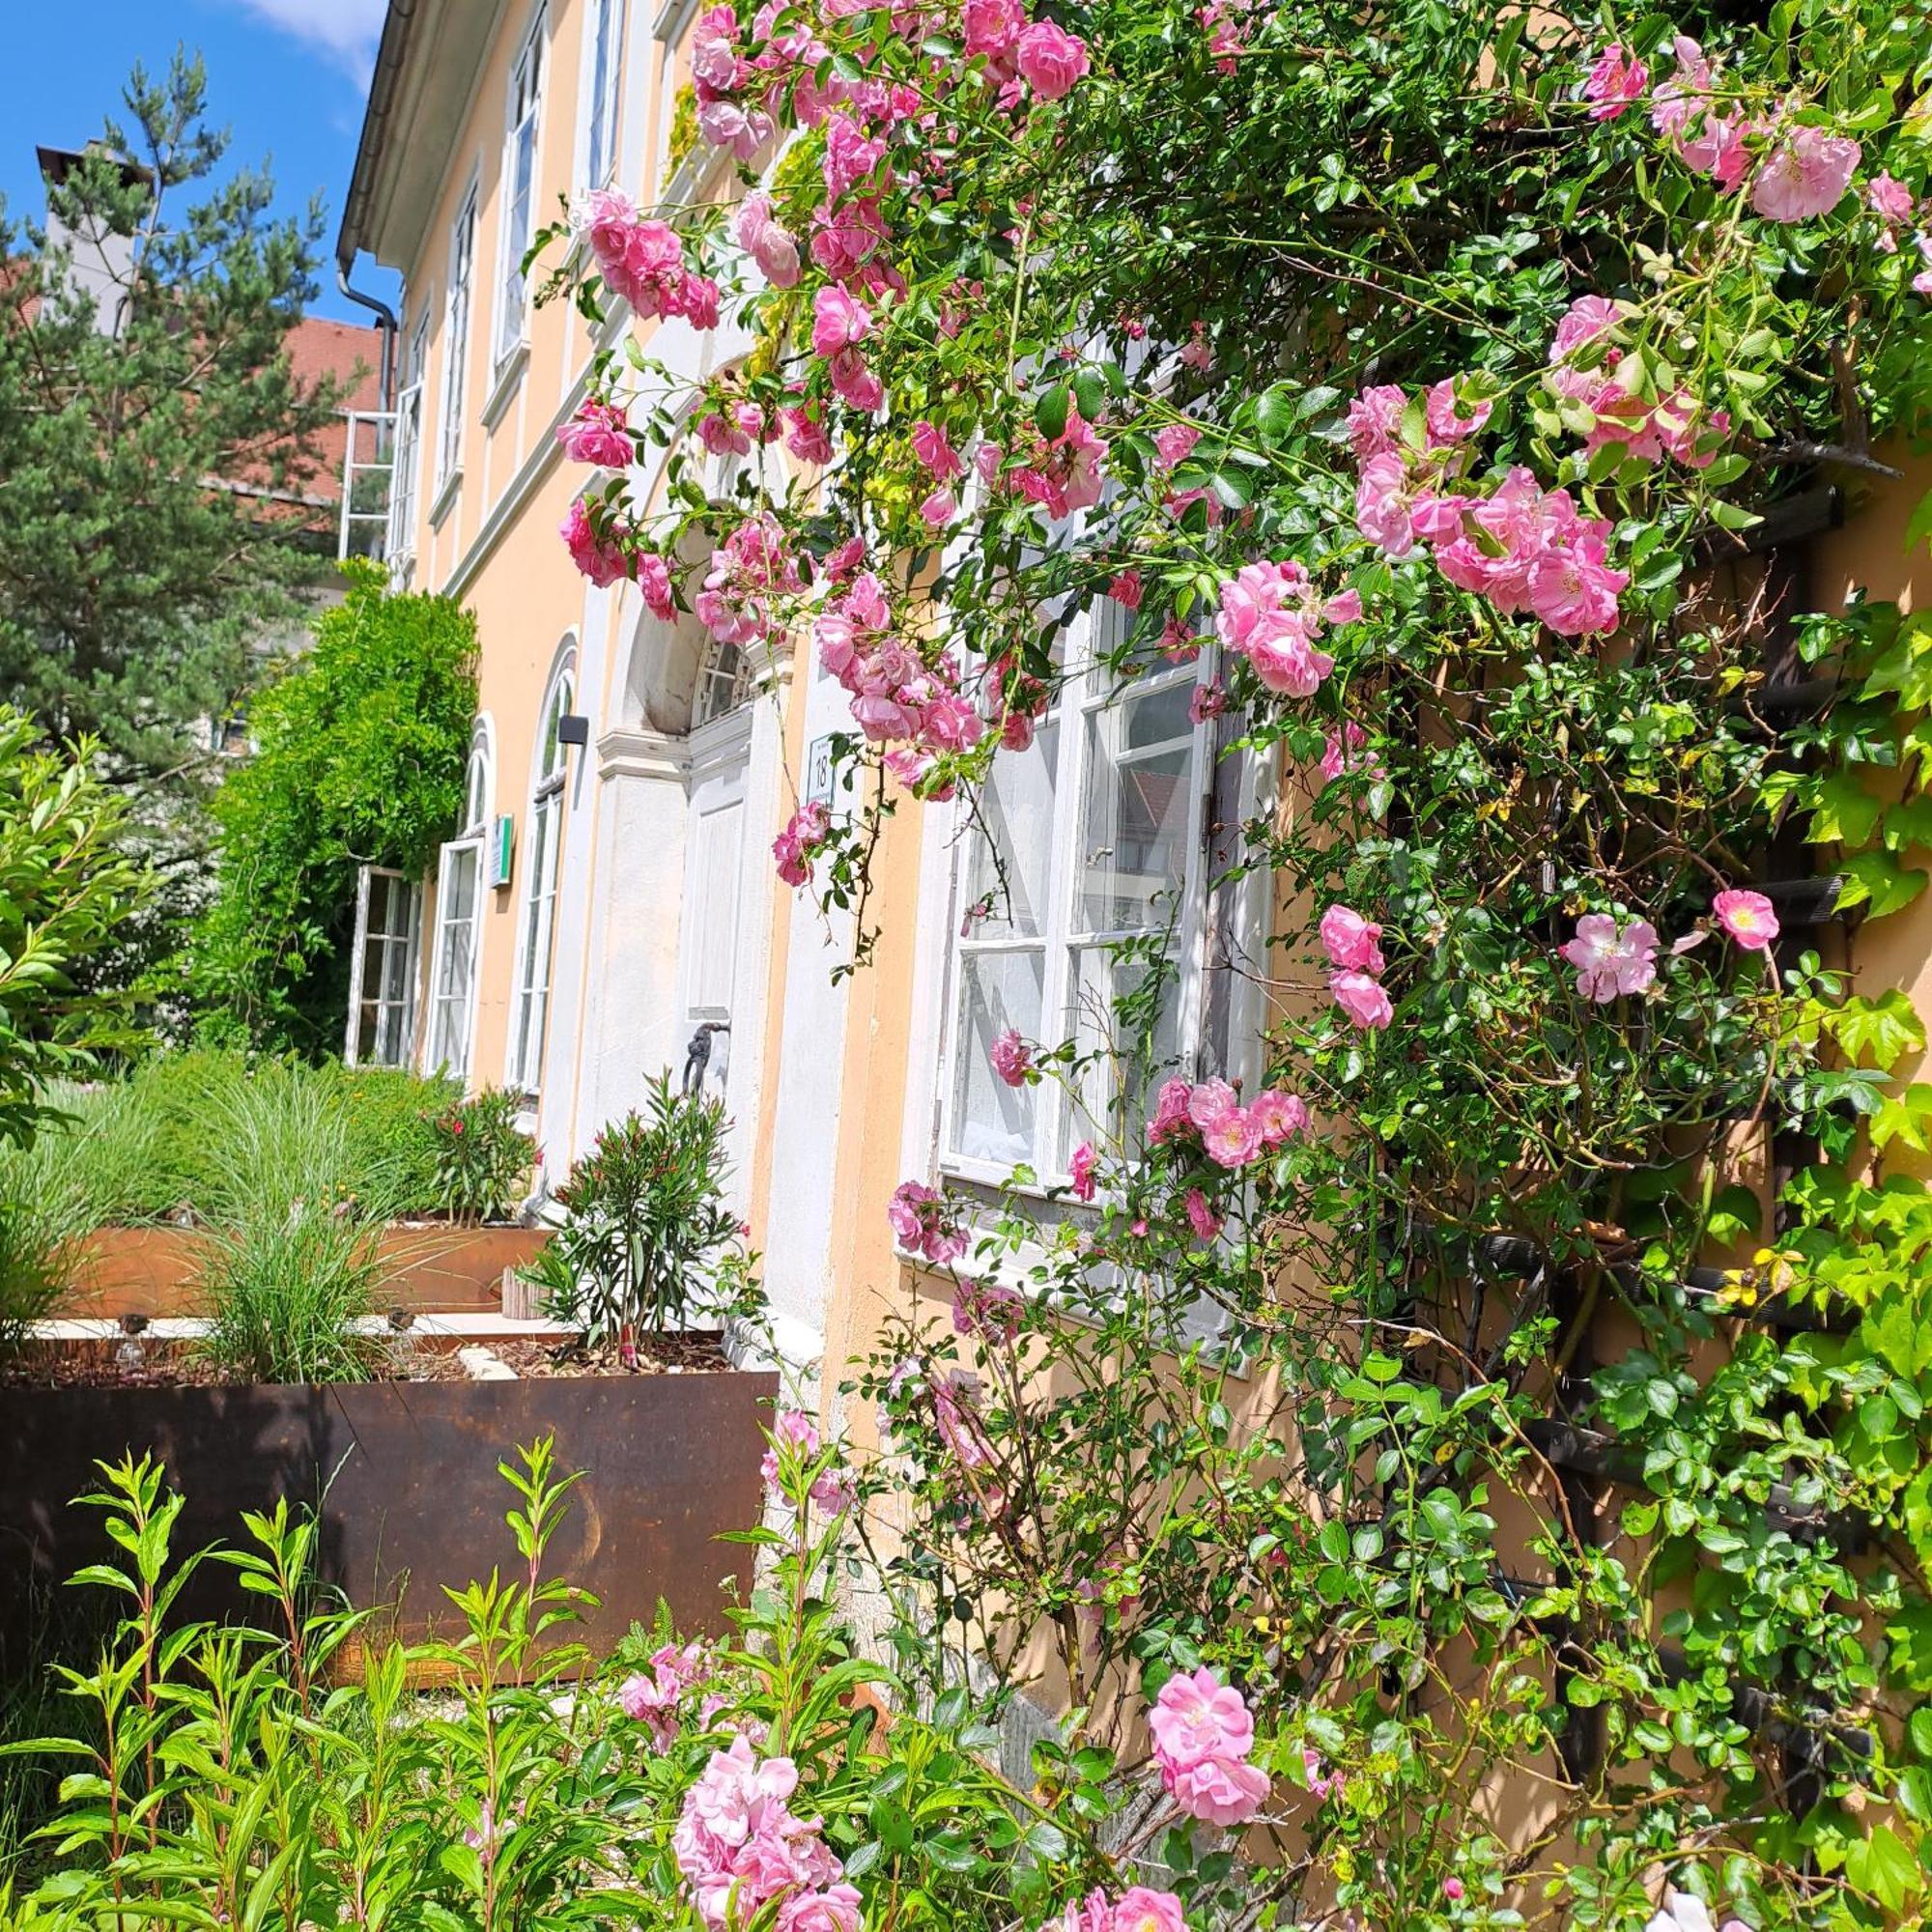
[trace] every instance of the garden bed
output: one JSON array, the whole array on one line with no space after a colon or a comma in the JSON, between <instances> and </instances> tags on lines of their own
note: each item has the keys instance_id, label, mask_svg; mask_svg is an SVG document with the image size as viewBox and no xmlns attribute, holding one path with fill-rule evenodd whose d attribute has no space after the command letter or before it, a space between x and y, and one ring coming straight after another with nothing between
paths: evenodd
<instances>
[{"instance_id":1,"label":"garden bed","mask_svg":"<svg viewBox=\"0 0 1932 1932\"><path fill-rule=\"evenodd\" d=\"M66 1316L114 1319L132 1314L151 1318L203 1315L209 1311L201 1283L209 1237L194 1227L100 1227L83 1238L74 1276L53 1312ZM465 1227L443 1222L400 1222L385 1227L378 1237L384 1290L393 1304L416 1311L494 1310L500 1305L500 1281L505 1268L528 1265L550 1238L549 1230L501 1225Z\"/></svg>"},{"instance_id":2,"label":"garden bed","mask_svg":"<svg viewBox=\"0 0 1932 1932\"><path fill-rule=\"evenodd\" d=\"M726 1370L705 1374L583 1373L480 1381L384 1381L323 1385L10 1386L0 1406L0 1644L23 1637L54 1590L80 1567L115 1557L95 1510L71 1507L71 1499L99 1487L96 1459L153 1454L186 1499L173 1538L177 1555L242 1535L241 1513L271 1506L276 1497L319 1510L318 1577L358 1607L394 1608L382 1622L409 1637L454 1634L457 1624L443 1592L516 1557L502 1525L503 1487L495 1465L516 1446L553 1436L561 1466L583 1472L549 1567L599 1598L581 1634L599 1655L666 1602L681 1630L720 1632L724 1578L748 1573L748 1553L718 1539L758 1520L763 1421L779 1390L776 1374ZM234 1614L250 1608L226 1566L202 1565L182 1605L183 1613Z\"/></svg>"}]
</instances>

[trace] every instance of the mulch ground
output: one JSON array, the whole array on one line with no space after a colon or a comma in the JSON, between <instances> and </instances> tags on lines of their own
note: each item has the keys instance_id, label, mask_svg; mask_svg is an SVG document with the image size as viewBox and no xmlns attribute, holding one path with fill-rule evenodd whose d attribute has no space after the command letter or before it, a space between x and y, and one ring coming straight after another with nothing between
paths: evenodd
<instances>
[{"instance_id":1,"label":"mulch ground","mask_svg":"<svg viewBox=\"0 0 1932 1932\"><path fill-rule=\"evenodd\" d=\"M389 1364L373 1378L406 1382L461 1382L471 1378L457 1353L457 1347L482 1346L523 1378L559 1378L723 1373L732 1368L715 1332L696 1331L642 1337L627 1360L614 1346L592 1351L576 1341L557 1343L527 1338L466 1338L452 1347L441 1337L431 1345L404 1335L386 1343ZM204 1355L194 1343L139 1341L138 1355L120 1339L104 1343L32 1345L17 1358L0 1363L0 1387L132 1387L222 1386L239 1380Z\"/></svg>"}]
</instances>

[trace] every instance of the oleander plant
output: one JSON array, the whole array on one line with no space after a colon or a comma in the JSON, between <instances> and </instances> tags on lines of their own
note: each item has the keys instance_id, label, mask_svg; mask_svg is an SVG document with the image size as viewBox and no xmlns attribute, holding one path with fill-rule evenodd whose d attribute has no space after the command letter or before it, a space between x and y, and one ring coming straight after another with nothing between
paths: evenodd
<instances>
[{"instance_id":1,"label":"oleander plant","mask_svg":"<svg viewBox=\"0 0 1932 1932\"><path fill-rule=\"evenodd\" d=\"M952 1286L950 1325L910 1307L850 1384L887 1425L861 1475L856 1541L922 1640L898 1661L934 1697L967 1687L989 1723L1027 1694L1058 1711L1068 1790L1054 1830L1145 1861L1158 1907L1069 1894L1065 1924L1857 1928L1921 1921L1932 1864L1932 1334L1925 1298L1932 1087L1903 1077L1926 1041L1907 996L1856 979L1860 937L1923 893L1932 624L1875 601L1814 609L1797 562L1818 528L1898 478L1932 401L1932 20L1880 0L1690 7L1143 0L783 5L705 13L692 64L699 137L738 165L730 195L643 213L607 192L566 210L552 295L750 335L752 352L694 393L635 347L610 353L563 443L600 469L562 533L581 569L753 651L796 638L851 696L839 808L804 804L774 848L780 873L874 944L873 858L908 797L976 819L1074 689L1122 708L1179 667L1217 770L1216 904L1260 903L1262 931L1216 966L1259 1016L1260 1060L1175 1050L1181 907L1136 901L1075 1037L1000 1037L990 1074L1075 1123L1061 1169L943 1194L913 1177L891 1207L898 1245ZM966 920L1008 920L1015 883L1000 866ZM701 486L719 453L745 457L726 501ZM670 451L649 501L633 479L652 446Z\"/></svg>"}]
</instances>

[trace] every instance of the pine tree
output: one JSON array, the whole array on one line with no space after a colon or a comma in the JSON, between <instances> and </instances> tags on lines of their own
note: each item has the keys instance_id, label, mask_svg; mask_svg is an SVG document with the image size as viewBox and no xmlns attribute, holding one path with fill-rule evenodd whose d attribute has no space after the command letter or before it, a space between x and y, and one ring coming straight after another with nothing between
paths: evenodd
<instances>
[{"instance_id":1,"label":"pine tree","mask_svg":"<svg viewBox=\"0 0 1932 1932\"><path fill-rule=\"evenodd\" d=\"M100 140L49 184L46 223L14 223L0 206L0 697L32 715L47 742L98 738L106 780L132 795L136 834L160 853L176 888L161 900L177 918L201 869L205 794L219 763L208 728L244 702L262 639L294 627L305 590L327 574L332 518L300 500L319 476L318 437L342 404L335 382L299 380L289 363L286 338L314 296L324 215L319 199L298 218L272 218L270 176L247 168L213 182L228 137L207 125L203 63L179 51L160 81L135 67L125 93L126 122L108 118ZM136 950L154 952L166 939L150 931Z\"/></svg>"}]
</instances>

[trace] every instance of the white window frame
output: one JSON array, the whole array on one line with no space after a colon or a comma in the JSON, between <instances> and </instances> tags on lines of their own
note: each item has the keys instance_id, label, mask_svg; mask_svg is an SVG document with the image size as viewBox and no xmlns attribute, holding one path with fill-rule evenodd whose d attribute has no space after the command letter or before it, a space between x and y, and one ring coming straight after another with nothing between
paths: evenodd
<instances>
[{"instance_id":1,"label":"white window frame","mask_svg":"<svg viewBox=\"0 0 1932 1932\"><path fill-rule=\"evenodd\" d=\"M679 89L677 52L699 10L699 0L665 0L653 22L652 32L659 48L655 86L658 106L649 199L662 199L670 183L669 149ZM697 152L701 153L705 145L700 141Z\"/></svg>"},{"instance_id":2,"label":"white window frame","mask_svg":"<svg viewBox=\"0 0 1932 1932\"><path fill-rule=\"evenodd\" d=\"M493 371L498 374L528 343L527 283L521 265L533 232L540 188L542 99L548 42L548 6L539 2L513 61L506 102L499 200L498 273L493 335ZM518 185L526 161L527 177Z\"/></svg>"},{"instance_id":3,"label":"white window frame","mask_svg":"<svg viewBox=\"0 0 1932 1932\"><path fill-rule=\"evenodd\" d=\"M408 1066L413 1063L416 1031L421 901L421 882L394 868L364 865L358 867L349 996L343 1054L345 1065ZM388 929L373 935L383 948L384 957L372 1004L376 1007L375 1052L365 1059L361 1051L361 1011L366 984L366 957L372 936L369 927L372 883L377 880L399 884L404 888L405 923L400 933ZM403 952L403 991L400 999L388 997L383 989L388 984L388 954L399 946ZM400 1011L400 1020L387 1052L383 1050L387 1011Z\"/></svg>"},{"instance_id":4,"label":"white window frame","mask_svg":"<svg viewBox=\"0 0 1932 1932\"><path fill-rule=\"evenodd\" d=\"M441 1070L467 1082L472 1063L481 980L484 900L487 888L485 866L494 801L495 762L494 734L487 720L479 719L473 732L466 783L465 823L460 833L440 849L436 927L426 1014L425 1063L428 1071ZM451 884L458 867L468 863L475 867L475 885L469 922L469 984L463 988L447 987L453 928Z\"/></svg>"},{"instance_id":5,"label":"white window frame","mask_svg":"<svg viewBox=\"0 0 1932 1932\"><path fill-rule=\"evenodd\" d=\"M1068 1180L1061 1150L1080 1135L1065 1131L1076 1106L1058 1079L1042 1080L1031 1089L1034 1102L1033 1155L1011 1162L990 1160L960 1151L960 1056L973 1049L962 1018L967 956L1044 952L1040 1029L1041 1042L1051 1047L1074 1033L1074 964L1080 952L1130 935L1089 931L1077 920L1090 768L1089 724L1127 696L1094 647L1097 629L1120 621L1111 606L1078 620L1068 639L1068 661L1080 668L1058 696L1053 825L1047 858L1046 913L1038 935L999 934L977 938L965 930L967 867L974 845L982 836L962 803L954 850L954 895L958 914L948 939L938 1166L944 1175L991 1186L1003 1185L1015 1165L1030 1165L1040 1190ZM1214 786L1214 728L1211 722L1191 725L1192 763L1184 869L1169 955L1174 963L1179 1072L1191 1075L1199 1062L1208 890L1208 808ZM1217 647L1208 638L1192 663L1153 668L1128 688L1134 696L1212 681L1218 663Z\"/></svg>"},{"instance_id":6,"label":"white window frame","mask_svg":"<svg viewBox=\"0 0 1932 1932\"><path fill-rule=\"evenodd\" d=\"M580 156L575 177L581 185L593 191L607 186L617 173L621 76L626 0L587 0L579 98L583 109L580 130ZM604 69L601 87L598 71L601 60Z\"/></svg>"},{"instance_id":7,"label":"white window frame","mask_svg":"<svg viewBox=\"0 0 1932 1932\"><path fill-rule=\"evenodd\" d=\"M404 565L414 554L415 526L424 451L422 431L425 379L429 348L430 316L426 308L412 338L404 359L401 384L396 400L392 482L389 507L388 554L392 568Z\"/></svg>"},{"instance_id":8,"label":"white window frame","mask_svg":"<svg viewBox=\"0 0 1932 1932\"><path fill-rule=\"evenodd\" d=\"M555 952L555 917L561 878L561 849L567 827L568 748L557 740L557 726L574 700L577 665L574 643L562 651L546 689L531 763L531 780L523 863L524 892L519 913L515 987L506 1057L505 1083L514 1091L535 1094L541 1088Z\"/></svg>"},{"instance_id":9,"label":"white window frame","mask_svg":"<svg viewBox=\"0 0 1932 1932\"><path fill-rule=\"evenodd\" d=\"M478 224L478 185L473 176L452 223L449 251L449 274L443 308L443 388L440 417L435 487L438 495L462 471L469 339L472 320L476 236Z\"/></svg>"}]
</instances>

